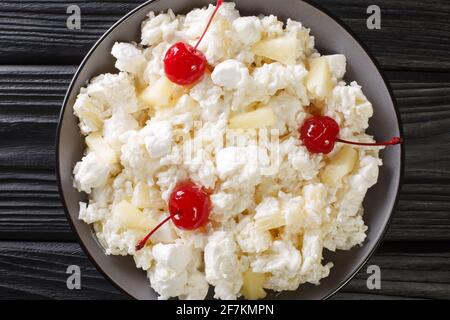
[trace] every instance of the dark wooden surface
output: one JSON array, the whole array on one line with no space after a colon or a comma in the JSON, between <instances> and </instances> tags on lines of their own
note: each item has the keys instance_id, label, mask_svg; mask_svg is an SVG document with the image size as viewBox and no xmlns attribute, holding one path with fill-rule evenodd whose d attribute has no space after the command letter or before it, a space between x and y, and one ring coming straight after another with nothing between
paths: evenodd
<instances>
[{"instance_id":1,"label":"dark wooden surface","mask_svg":"<svg viewBox=\"0 0 450 320\"><path fill-rule=\"evenodd\" d=\"M87 259L76 242L65 217L59 198L54 175L54 140L59 111L65 91L77 65L90 47L103 32L121 16L142 2L140 1L109 1L9 0L0 2L0 298L53 299L121 299L126 298L106 281ZM399 103L406 137L406 171L399 204L395 212L392 223L380 248L368 264L379 264L382 274L382 289L369 291L366 286L367 273L365 267L334 299L450 299L450 54L450 2L446 0L368 0L326 0L317 2L339 17L354 30L373 52L386 72ZM82 290L68 290L66 286L66 268L73 264L80 265L82 272ZM382 15L382 30L366 29L366 7L372 4L380 5ZM82 30L66 29L66 8L71 4L79 4L82 16Z\"/></svg>"}]
</instances>

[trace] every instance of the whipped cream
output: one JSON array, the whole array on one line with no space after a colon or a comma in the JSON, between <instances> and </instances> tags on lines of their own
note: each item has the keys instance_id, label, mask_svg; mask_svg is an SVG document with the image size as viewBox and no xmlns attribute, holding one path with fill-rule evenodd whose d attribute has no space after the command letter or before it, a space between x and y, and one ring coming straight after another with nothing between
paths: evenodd
<instances>
[{"instance_id":1,"label":"whipped cream","mask_svg":"<svg viewBox=\"0 0 450 320\"><path fill-rule=\"evenodd\" d=\"M160 298L205 299L210 285L214 287L214 297L220 299L237 299L251 285L274 291L295 290L304 283L318 284L332 272L332 262L323 260L323 250L348 250L363 243L366 236L362 203L369 188L377 182L379 167L382 163L378 155L379 148L355 147L357 159L352 170L332 186L320 174L342 148L338 143L330 155L310 154L298 138L298 127L316 109L336 120L341 128L341 137L366 142L374 141L365 131L374 109L356 82L345 83L346 59L342 54L323 56L314 48L314 36L299 22L289 19L285 25L276 16L242 17L231 1L223 4L200 46L212 68L197 84L182 88L165 79L162 61L168 48L177 41L195 44L214 9L212 5L183 14L150 12L143 23L140 43L116 43L111 47L118 73L98 75L82 88L73 108L88 146L83 157L74 167L74 187L89 195L89 202L80 204L79 219L94 226L95 232L107 255L132 255L137 267L147 272L150 283ZM203 230L186 231L177 229L170 221L157 231L141 251L135 251L136 242L168 215L167 201L173 188L186 178L210 189L212 206L209 222ZM312 61L326 58L327 86L310 76ZM254 138L251 126L269 133L277 131L276 149L271 149L271 139ZM248 280L249 275L258 275L258 282Z\"/></svg>"}]
</instances>

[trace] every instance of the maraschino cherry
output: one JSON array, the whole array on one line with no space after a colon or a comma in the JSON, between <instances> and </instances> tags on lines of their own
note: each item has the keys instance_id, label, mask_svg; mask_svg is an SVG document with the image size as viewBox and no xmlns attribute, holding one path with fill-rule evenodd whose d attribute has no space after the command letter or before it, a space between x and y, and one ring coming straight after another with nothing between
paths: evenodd
<instances>
[{"instance_id":1,"label":"maraschino cherry","mask_svg":"<svg viewBox=\"0 0 450 320\"><path fill-rule=\"evenodd\" d=\"M308 150L312 153L320 153L327 154L332 151L336 142L364 146L380 146L395 145L403 142L403 139L399 137L395 137L390 140L385 142L367 143L349 141L338 138L338 136L340 129L338 123L330 117L326 116L313 116L305 121L299 129L301 139Z\"/></svg>"},{"instance_id":2,"label":"maraschino cherry","mask_svg":"<svg viewBox=\"0 0 450 320\"><path fill-rule=\"evenodd\" d=\"M135 249L137 251L143 248L150 237L164 224L171 219L174 224L179 228L185 230L194 230L203 226L207 223L211 209L211 201L208 191L201 187L190 181L185 181L178 184L173 190L170 195L168 204L170 215L167 217L154 228L141 240L137 244Z\"/></svg>"},{"instance_id":3,"label":"maraschino cherry","mask_svg":"<svg viewBox=\"0 0 450 320\"><path fill-rule=\"evenodd\" d=\"M205 28L201 36L194 47L184 42L177 42L168 49L164 58L164 68L167 78L171 81L179 85L189 85L198 81L204 74L206 69L207 63L206 57L201 51L197 49L199 45L206 33L211 23L219 8L223 4L223 0L217 0L216 7Z\"/></svg>"}]
</instances>

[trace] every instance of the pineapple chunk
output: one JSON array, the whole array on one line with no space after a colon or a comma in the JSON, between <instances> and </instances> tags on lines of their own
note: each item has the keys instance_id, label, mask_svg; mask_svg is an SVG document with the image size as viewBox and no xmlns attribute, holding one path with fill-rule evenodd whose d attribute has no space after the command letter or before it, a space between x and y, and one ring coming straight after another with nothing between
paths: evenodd
<instances>
[{"instance_id":1,"label":"pineapple chunk","mask_svg":"<svg viewBox=\"0 0 450 320\"><path fill-rule=\"evenodd\" d=\"M86 134L90 132L97 131L102 127L103 123L102 116L100 110L96 108L87 94L82 93L78 95L78 96L73 107L75 115L79 118L83 125L82 124L83 133Z\"/></svg>"},{"instance_id":2,"label":"pineapple chunk","mask_svg":"<svg viewBox=\"0 0 450 320\"><path fill-rule=\"evenodd\" d=\"M165 209L167 205L164 201L161 196L161 192L153 186L149 186L143 182L138 182L135 187L133 193L131 203L135 206L140 209Z\"/></svg>"},{"instance_id":3,"label":"pineapple chunk","mask_svg":"<svg viewBox=\"0 0 450 320\"><path fill-rule=\"evenodd\" d=\"M285 65L292 65L296 63L297 45L298 41L295 35L290 34L278 38L270 39L263 40L258 42L253 45L251 50L255 55L265 57L279 62Z\"/></svg>"},{"instance_id":4,"label":"pineapple chunk","mask_svg":"<svg viewBox=\"0 0 450 320\"><path fill-rule=\"evenodd\" d=\"M151 204L150 193L149 188L146 183L142 182L138 182L134 189L131 203L138 208L141 209L147 208L151 206Z\"/></svg>"},{"instance_id":5,"label":"pineapple chunk","mask_svg":"<svg viewBox=\"0 0 450 320\"><path fill-rule=\"evenodd\" d=\"M147 84L144 80L139 78L135 78L134 83L136 91L136 92L139 96L139 93L143 91L147 86Z\"/></svg>"},{"instance_id":6,"label":"pineapple chunk","mask_svg":"<svg viewBox=\"0 0 450 320\"><path fill-rule=\"evenodd\" d=\"M249 112L238 114L230 118L230 123L229 127L233 129L254 129L268 127L274 125L275 121L275 115L273 111L270 107L263 107Z\"/></svg>"},{"instance_id":7,"label":"pineapple chunk","mask_svg":"<svg viewBox=\"0 0 450 320\"><path fill-rule=\"evenodd\" d=\"M352 171L358 159L358 152L350 146L344 146L338 153L331 158L329 164L324 168L320 174L320 178L322 182L330 186L335 187L337 186L338 182Z\"/></svg>"},{"instance_id":8,"label":"pineapple chunk","mask_svg":"<svg viewBox=\"0 0 450 320\"><path fill-rule=\"evenodd\" d=\"M99 157L104 161L108 163L113 164L118 162L118 158L116 153L102 137L100 133L96 132L90 134L90 135L86 137L86 143L89 148Z\"/></svg>"},{"instance_id":9,"label":"pineapple chunk","mask_svg":"<svg viewBox=\"0 0 450 320\"><path fill-rule=\"evenodd\" d=\"M286 225L286 221L284 216L280 211L278 214L263 216L259 217L255 219L255 227L261 231L267 231L269 230L278 228L283 226Z\"/></svg>"},{"instance_id":10,"label":"pineapple chunk","mask_svg":"<svg viewBox=\"0 0 450 320\"><path fill-rule=\"evenodd\" d=\"M310 69L306 81L306 86L309 92L316 98L324 100L331 95L333 88L332 74L327 60L324 56L310 61Z\"/></svg>"},{"instance_id":11,"label":"pineapple chunk","mask_svg":"<svg viewBox=\"0 0 450 320\"><path fill-rule=\"evenodd\" d=\"M161 191L154 187L150 187L148 188L149 192L150 204L149 208L156 209L166 209L167 205L163 199L162 198Z\"/></svg>"},{"instance_id":12,"label":"pineapple chunk","mask_svg":"<svg viewBox=\"0 0 450 320\"><path fill-rule=\"evenodd\" d=\"M140 209L148 208L153 209L162 209L166 207L166 205L162 199L161 194L155 187L149 186L143 182L138 182L135 187L133 193L131 203L135 206Z\"/></svg>"},{"instance_id":13,"label":"pineapple chunk","mask_svg":"<svg viewBox=\"0 0 450 320\"><path fill-rule=\"evenodd\" d=\"M139 96L139 100L148 107L161 108L171 105L173 95L175 91L176 87L172 82L165 77L162 77L156 81L153 85L150 85L142 91L142 92Z\"/></svg>"},{"instance_id":14,"label":"pineapple chunk","mask_svg":"<svg viewBox=\"0 0 450 320\"><path fill-rule=\"evenodd\" d=\"M241 291L245 299L251 300L255 300L262 299L266 297L266 293L264 289L263 290L263 285L265 281L266 276L261 273L254 273L250 268L244 272L243 277L243 285Z\"/></svg>"},{"instance_id":15,"label":"pineapple chunk","mask_svg":"<svg viewBox=\"0 0 450 320\"><path fill-rule=\"evenodd\" d=\"M171 121L171 119L174 115L184 113L191 112L195 112L199 107L198 103L191 97L187 94L183 94L179 95L179 92L178 88L172 97L173 101L169 103L170 106L175 105L179 100L180 104L180 107L178 107L174 110L170 108L166 108L158 110L158 120L167 120Z\"/></svg>"},{"instance_id":16,"label":"pineapple chunk","mask_svg":"<svg viewBox=\"0 0 450 320\"><path fill-rule=\"evenodd\" d=\"M275 197L277 196L280 189L280 186L271 178L264 177L259 185L257 185L255 193L255 196L257 203L260 203L265 197L270 196Z\"/></svg>"},{"instance_id":17,"label":"pineapple chunk","mask_svg":"<svg viewBox=\"0 0 450 320\"><path fill-rule=\"evenodd\" d=\"M113 208L113 218L115 222L123 228L128 229L132 229L148 231L155 227L157 224L157 222L149 216L145 214L140 210L129 202L124 200L117 204Z\"/></svg>"}]
</instances>

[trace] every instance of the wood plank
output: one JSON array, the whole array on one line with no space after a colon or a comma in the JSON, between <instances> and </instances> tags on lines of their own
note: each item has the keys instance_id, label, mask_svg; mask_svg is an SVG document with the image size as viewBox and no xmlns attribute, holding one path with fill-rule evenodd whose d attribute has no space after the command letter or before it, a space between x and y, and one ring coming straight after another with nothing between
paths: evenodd
<instances>
[{"instance_id":1,"label":"wood plank","mask_svg":"<svg viewBox=\"0 0 450 320\"><path fill-rule=\"evenodd\" d=\"M142 3L142 0L116 1L99 1L77 0L51 1L27 0L23 1L3 0L0 4L0 64L7 64L49 64L78 64L93 44L112 24L129 11ZM385 69L424 70L450 70L450 64L450 18L450 3L445 0L430 0L425 2L420 0L380 0L375 3L381 8L381 30L369 30L366 25L366 8L374 3L370 1L350 0L343 2L339 0L323 0L317 2L345 22L367 44ZM66 8L72 4L80 5L82 17L81 30L69 30L66 26Z\"/></svg>"},{"instance_id":2,"label":"wood plank","mask_svg":"<svg viewBox=\"0 0 450 320\"><path fill-rule=\"evenodd\" d=\"M72 243L42 243L20 242L0 242L0 299L90 299L124 299L123 295L106 280L101 275L85 256L78 244ZM76 265L81 268L81 290L68 290L66 283L68 275L66 272L69 265Z\"/></svg>"},{"instance_id":3,"label":"wood plank","mask_svg":"<svg viewBox=\"0 0 450 320\"><path fill-rule=\"evenodd\" d=\"M72 243L38 242L0 242L0 299L121 299L125 297L106 280L99 273L85 256L78 244ZM417 243L413 245L395 244L384 244L367 265L377 264L381 270L381 290L367 290L366 282L369 275L366 272L367 266L363 268L355 278L336 295L332 299L403 299L407 298L422 299L450 299L450 245L438 243L431 246L424 244ZM69 265L78 265L81 270L81 290L68 290L66 284L67 275L66 270Z\"/></svg>"},{"instance_id":4,"label":"wood plank","mask_svg":"<svg viewBox=\"0 0 450 320\"><path fill-rule=\"evenodd\" d=\"M450 256L450 243L392 243L390 244L383 244L368 263L342 291L344 299L359 299L359 294L364 293L364 298L375 299L397 298L432 299L450 299L450 276L449 272ZM380 267L381 271L381 290L368 290L367 287L367 266L376 265ZM370 293L373 296L365 296ZM339 294L335 298L340 299Z\"/></svg>"},{"instance_id":5,"label":"wood plank","mask_svg":"<svg viewBox=\"0 0 450 320\"><path fill-rule=\"evenodd\" d=\"M54 141L58 115L64 94L75 68L64 66L50 67L42 66L0 67L0 129L2 136L0 147L0 239L18 240L23 239L46 240L65 240L74 239L64 215L59 199L54 174ZM407 161L405 180L398 207L394 215L393 221L385 239L389 241L450 241L450 169L448 165L450 158L450 134L448 130L450 123L450 73L398 72L388 73L398 101L404 123L406 138Z\"/></svg>"}]
</instances>

